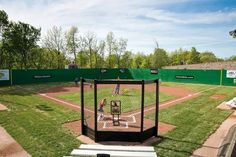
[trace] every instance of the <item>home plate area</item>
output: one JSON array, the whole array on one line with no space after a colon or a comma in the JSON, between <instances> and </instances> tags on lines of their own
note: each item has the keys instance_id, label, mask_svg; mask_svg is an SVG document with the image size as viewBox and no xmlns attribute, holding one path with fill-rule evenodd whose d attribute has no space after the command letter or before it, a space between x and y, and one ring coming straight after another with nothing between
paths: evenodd
<instances>
[{"instance_id":1,"label":"home plate area","mask_svg":"<svg viewBox=\"0 0 236 157\"><path fill-rule=\"evenodd\" d=\"M136 123L136 119L135 116L119 116L119 123L118 125L114 125L113 120L113 116L111 115L104 115L103 117L99 116L98 115L98 119L99 127L102 123L102 128L105 129L109 129L109 128L113 129L118 128L123 128L123 129L127 128L127 129L129 128L129 124L134 124ZM118 117L115 117L114 120L118 121Z\"/></svg>"}]
</instances>

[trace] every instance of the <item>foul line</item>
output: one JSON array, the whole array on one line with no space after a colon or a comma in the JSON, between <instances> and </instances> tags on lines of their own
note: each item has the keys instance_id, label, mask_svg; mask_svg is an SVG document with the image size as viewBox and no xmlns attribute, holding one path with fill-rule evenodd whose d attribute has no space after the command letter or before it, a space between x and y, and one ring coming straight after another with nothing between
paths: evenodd
<instances>
[{"instance_id":1,"label":"foul line","mask_svg":"<svg viewBox=\"0 0 236 157\"><path fill-rule=\"evenodd\" d=\"M81 109L80 106L74 105L65 101L59 99L49 96L46 94L39 94L39 95L50 99L56 101L67 105L73 107L80 109ZM84 108L84 110L89 112L94 113L94 111Z\"/></svg>"},{"instance_id":2,"label":"foul line","mask_svg":"<svg viewBox=\"0 0 236 157\"><path fill-rule=\"evenodd\" d=\"M195 96L207 91L213 89L221 87L219 86L215 87L209 88L193 94L182 97L178 99L176 99L174 100L160 105L161 107L164 106L177 102L185 99L191 97ZM152 107L150 108L143 111L146 112L147 112L156 108L157 107ZM137 112L133 114L129 115L131 116L134 116L139 114L142 112L138 111L140 112Z\"/></svg>"},{"instance_id":3,"label":"foul line","mask_svg":"<svg viewBox=\"0 0 236 157\"><path fill-rule=\"evenodd\" d=\"M172 101L159 105L161 106L165 106L170 104L173 103L183 100L187 98L195 96L207 91L209 91L209 90L221 87L222 86L218 86L210 88L209 88L196 93L185 96L178 99L176 99ZM45 97L52 100L62 103L75 108L80 109L81 109L80 106L74 105L65 101L58 99L54 97L50 96L49 95L35 92L34 93L38 94L43 97ZM132 117L133 121L134 122L122 122L120 123L125 123L126 127L124 128L128 128L128 124L131 123L136 123L135 115L137 115L141 113L140 111L138 112L137 112L126 117ZM155 107L151 107L151 108L144 110L144 112L147 112L151 110L155 109ZM94 113L94 111L84 108L84 110L90 112L90 113ZM107 123L110 123L108 122L104 122L103 128L107 128ZM29 90L24 88L18 85L18 87L23 89L26 90L31 91ZM99 121L101 119L98 119L98 123Z\"/></svg>"}]
</instances>

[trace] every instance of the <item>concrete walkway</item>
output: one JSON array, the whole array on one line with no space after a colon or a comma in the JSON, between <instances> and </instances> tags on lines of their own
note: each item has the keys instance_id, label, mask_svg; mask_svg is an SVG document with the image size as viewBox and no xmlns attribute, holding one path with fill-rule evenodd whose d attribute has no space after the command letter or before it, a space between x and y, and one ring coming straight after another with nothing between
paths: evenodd
<instances>
[{"instance_id":1,"label":"concrete walkway","mask_svg":"<svg viewBox=\"0 0 236 157\"><path fill-rule=\"evenodd\" d=\"M8 134L4 128L0 126L0 157L30 157L32 156L28 154L14 139Z\"/></svg>"},{"instance_id":2,"label":"concrete walkway","mask_svg":"<svg viewBox=\"0 0 236 157\"><path fill-rule=\"evenodd\" d=\"M220 126L216 131L216 132L211 135L205 142L202 146L202 147L194 151L192 157L216 157L218 153L218 151L221 145L229 130L235 123L236 125L236 111L234 111ZM225 109L227 108L226 106ZM221 109L223 109L222 107Z\"/></svg>"}]
</instances>

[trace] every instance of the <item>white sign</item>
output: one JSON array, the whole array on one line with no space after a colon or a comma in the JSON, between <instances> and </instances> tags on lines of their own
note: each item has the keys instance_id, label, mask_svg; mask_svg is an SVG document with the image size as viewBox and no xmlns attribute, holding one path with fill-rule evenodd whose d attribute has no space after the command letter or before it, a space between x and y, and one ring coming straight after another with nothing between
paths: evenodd
<instances>
[{"instance_id":1,"label":"white sign","mask_svg":"<svg viewBox=\"0 0 236 157\"><path fill-rule=\"evenodd\" d=\"M236 70L227 70L226 77L229 78L236 78Z\"/></svg>"},{"instance_id":2,"label":"white sign","mask_svg":"<svg viewBox=\"0 0 236 157\"><path fill-rule=\"evenodd\" d=\"M9 80L9 70L7 69L0 69L0 81L3 80Z\"/></svg>"}]
</instances>

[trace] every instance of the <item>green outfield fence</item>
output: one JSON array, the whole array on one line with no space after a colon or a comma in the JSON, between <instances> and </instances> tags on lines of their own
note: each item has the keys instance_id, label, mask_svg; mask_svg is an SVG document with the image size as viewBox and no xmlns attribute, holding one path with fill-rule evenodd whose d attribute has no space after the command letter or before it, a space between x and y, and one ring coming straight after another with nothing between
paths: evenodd
<instances>
[{"instance_id":1,"label":"green outfield fence","mask_svg":"<svg viewBox=\"0 0 236 157\"><path fill-rule=\"evenodd\" d=\"M51 69L37 70L33 69L29 70L10 70L10 79L6 81L0 80L0 86L12 85L27 84L37 83L52 82L67 82L74 81L76 77L79 78L81 77L91 79L117 79L118 77L122 79L136 79L141 80L139 79L149 80L159 78L162 80L160 81L169 82L194 83L207 84L219 85L236 86L236 78L227 78L226 75L227 70L199 70L177 69L159 69L157 74L155 69L101 69L97 68L95 69Z\"/></svg>"}]
</instances>

